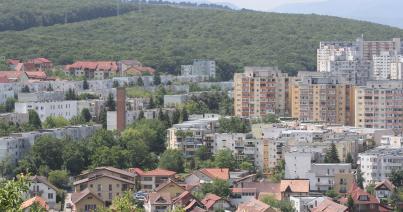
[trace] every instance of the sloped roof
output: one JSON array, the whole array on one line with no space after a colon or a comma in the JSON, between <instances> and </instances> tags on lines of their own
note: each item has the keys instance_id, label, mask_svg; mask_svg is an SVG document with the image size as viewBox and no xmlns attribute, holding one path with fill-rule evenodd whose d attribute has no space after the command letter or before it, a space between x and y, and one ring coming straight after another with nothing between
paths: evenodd
<instances>
[{"instance_id":1,"label":"sloped roof","mask_svg":"<svg viewBox=\"0 0 403 212\"><path fill-rule=\"evenodd\" d=\"M7 59L7 64L12 65L16 65L21 62L19 61L21 60L15 59Z\"/></svg>"},{"instance_id":2,"label":"sloped roof","mask_svg":"<svg viewBox=\"0 0 403 212\"><path fill-rule=\"evenodd\" d=\"M237 212L265 212L269 210L270 208L270 206L266 204L261 201L254 199L252 199L248 202L239 204L237 210ZM275 211L274 208L273 211Z\"/></svg>"},{"instance_id":3,"label":"sloped roof","mask_svg":"<svg viewBox=\"0 0 403 212\"><path fill-rule=\"evenodd\" d=\"M33 182L39 182L44 184L48 186L49 187L50 187L56 191L60 190L59 189L47 180L47 178L43 176L35 176L37 175L30 177L29 180Z\"/></svg>"},{"instance_id":4,"label":"sloped roof","mask_svg":"<svg viewBox=\"0 0 403 212\"><path fill-rule=\"evenodd\" d=\"M227 168L204 168L199 171L212 179L228 180L229 178L229 169Z\"/></svg>"},{"instance_id":5,"label":"sloped roof","mask_svg":"<svg viewBox=\"0 0 403 212\"><path fill-rule=\"evenodd\" d=\"M285 192L288 188L291 189L292 192L309 192L309 180L281 180L280 185L280 192Z\"/></svg>"},{"instance_id":6,"label":"sloped roof","mask_svg":"<svg viewBox=\"0 0 403 212\"><path fill-rule=\"evenodd\" d=\"M28 60L29 63L40 64L46 63L50 63L52 62L48 59L46 58L42 58L42 57L40 58L35 58Z\"/></svg>"},{"instance_id":7,"label":"sloped roof","mask_svg":"<svg viewBox=\"0 0 403 212\"><path fill-rule=\"evenodd\" d=\"M39 71L27 71L25 72L27 75L29 79L45 79L47 78L47 74L43 71L41 70L37 70Z\"/></svg>"},{"instance_id":8,"label":"sloped roof","mask_svg":"<svg viewBox=\"0 0 403 212\"><path fill-rule=\"evenodd\" d=\"M232 189L232 193L256 193L257 191L257 189L255 188L232 188L231 191Z\"/></svg>"},{"instance_id":9,"label":"sloped roof","mask_svg":"<svg viewBox=\"0 0 403 212\"><path fill-rule=\"evenodd\" d=\"M395 191L393 190L397 187L395 185L387 179L386 179L381 182L376 183L375 188L376 191L378 189L383 185L391 191Z\"/></svg>"},{"instance_id":10,"label":"sloped roof","mask_svg":"<svg viewBox=\"0 0 403 212\"><path fill-rule=\"evenodd\" d=\"M317 207L312 209L311 212L344 212L348 211L348 207L345 206L332 201L333 200L327 199L326 199L320 203Z\"/></svg>"},{"instance_id":11,"label":"sloped roof","mask_svg":"<svg viewBox=\"0 0 403 212\"><path fill-rule=\"evenodd\" d=\"M176 172L168 170L158 168L150 171L145 172L142 170L138 168L131 168L130 167L129 172L136 173L137 175L144 176L172 176L176 175Z\"/></svg>"},{"instance_id":12,"label":"sloped roof","mask_svg":"<svg viewBox=\"0 0 403 212\"><path fill-rule=\"evenodd\" d=\"M0 83L9 83L10 82L7 76L4 75L0 75Z\"/></svg>"},{"instance_id":13,"label":"sloped roof","mask_svg":"<svg viewBox=\"0 0 403 212\"><path fill-rule=\"evenodd\" d=\"M34 203L38 203L39 205L47 210L49 209L49 207L46 202L45 200L38 196L36 196L32 198L25 201L21 204L20 209L25 209L32 206Z\"/></svg>"},{"instance_id":14,"label":"sloped roof","mask_svg":"<svg viewBox=\"0 0 403 212\"><path fill-rule=\"evenodd\" d=\"M88 195L92 195L93 196L102 202L104 201L98 197L96 197L98 196L94 194L87 188L85 189L80 192L76 192L72 193L71 198L72 203L75 204L79 202L81 200Z\"/></svg>"},{"instance_id":15,"label":"sloped roof","mask_svg":"<svg viewBox=\"0 0 403 212\"><path fill-rule=\"evenodd\" d=\"M374 196L370 194L362 189L358 187L356 183L353 183L352 187L348 193L349 193L354 201L355 204L379 204L379 200ZM338 200L342 204L347 204L348 200L346 197L344 197ZM363 196L367 196L368 198L368 200L363 200L359 198Z\"/></svg>"},{"instance_id":16,"label":"sloped roof","mask_svg":"<svg viewBox=\"0 0 403 212\"><path fill-rule=\"evenodd\" d=\"M218 201L222 199L222 198L214 194L209 193L209 194L206 195L202 201L201 201L204 206L208 209L209 209L214 206L214 204Z\"/></svg>"},{"instance_id":17,"label":"sloped roof","mask_svg":"<svg viewBox=\"0 0 403 212\"><path fill-rule=\"evenodd\" d=\"M124 182L131 184L135 184L135 182L133 181L128 180L115 176L104 174L98 174L100 175L96 175L91 177L85 178L81 180L75 181L73 184L74 186L77 185L88 182L105 177L108 178L113 179Z\"/></svg>"},{"instance_id":18,"label":"sloped roof","mask_svg":"<svg viewBox=\"0 0 403 212\"><path fill-rule=\"evenodd\" d=\"M155 187L155 191L157 191L157 192L169 185L172 184L173 184L179 187L184 191L186 190L185 188L174 181L170 179L167 180L167 181L162 184L160 184L156 189Z\"/></svg>"},{"instance_id":19,"label":"sloped roof","mask_svg":"<svg viewBox=\"0 0 403 212\"><path fill-rule=\"evenodd\" d=\"M7 77L7 79L19 79L22 74L24 74L24 72L14 71L1 71L0 73L0 77Z\"/></svg>"},{"instance_id":20,"label":"sloped roof","mask_svg":"<svg viewBox=\"0 0 403 212\"><path fill-rule=\"evenodd\" d=\"M149 193L146 199L146 202L150 202L148 203L155 205L161 204L162 205L172 204L172 200L170 194L168 193L150 192L152 193Z\"/></svg>"},{"instance_id":21,"label":"sloped roof","mask_svg":"<svg viewBox=\"0 0 403 212\"><path fill-rule=\"evenodd\" d=\"M118 70L117 65L115 61L76 61L76 62L70 65L65 66L66 71L67 70L72 69L90 69L102 71L116 71Z\"/></svg>"}]
</instances>

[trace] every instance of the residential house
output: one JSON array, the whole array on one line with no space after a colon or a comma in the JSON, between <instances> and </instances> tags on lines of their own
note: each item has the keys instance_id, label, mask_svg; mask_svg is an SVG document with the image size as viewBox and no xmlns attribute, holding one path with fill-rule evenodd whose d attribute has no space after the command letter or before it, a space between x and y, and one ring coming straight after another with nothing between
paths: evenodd
<instances>
[{"instance_id":1,"label":"residential house","mask_svg":"<svg viewBox=\"0 0 403 212\"><path fill-rule=\"evenodd\" d=\"M230 201L231 205L236 206L236 207L241 204L249 202L256 199L257 197L257 189L255 188L232 188L231 190Z\"/></svg>"},{"instance_id":2,"label":"residential house","mask_svg":"<svg viewBox=\"0 0 403 212\"><path fill-rule=\"evenodd\" d=\"M232 207L231 206L228 200L225 199L214 194L210 194L210 193L206 195L202 201L201 201L207 210L208 211L224 210L228 210Z\"/></svg>"},{"instance_id":3,"label":"residential house","mask_svg":"<svg viewBox=\"0 0 403 212\"><path fill-rule=\"evenodd\" d=\"M184 192L185 192L185 188L177 183L171 179L168 179L166 182L158 186L155 190L155 192L162 193L168 193L171 197L172 198L178 197L180 195Z\"/></svg>"},{"instance_id":4,"label":"residential house","mask_svg":"<svg viewBox=\"0 0 403 212\"><path fill-rule=\"evenodd\" d=\"M358 211L375 212L379 211L380 203L378 199L374 196L365 191L357 186L357 184L354 184L352 188L348 193L349 196L350 194L354 202L353 212L354 211ZM346 205L348 201L348 197L343 197L338 201L342 204Z\"/></svg>"},{"instance_id":5,"label":"residential house","mask_svg":"<svg viewBox=\"0 0 403 212\"><path fill-rule=\"evenodd\" d=\"M355 177L353 173L336 173L334 179L334 183L333 187L334 191L335 191L340 194L345 194L349 191L350 191L354 183L355 179Z\"/></svg>"},{"instance_id":6,"label":"residential house","mask_svg":"<svg viewBox=\"0 0 403 212\"><path fill-rule=\"evenodd\" d=\"M82 174L77 177L78 180L73 183L74 188L75 192L80 192L86 189L88 189L95 194L104 202L107 207L112 203L113 198L120 195L129 190L133 190L135 186L135 175L129 172L111 167L97 167L94 171L86 172Z\"/></svg>"},{"instance_id":7,"label":"residential house","mask_svg":"<svg viewBox=\"0 0 403 212\"><path fill-rule=\"evenodd\" d=\"M216 179L228 181L230 177L228 168L204 168L202 169L193 171L193 173L189 175L184 179L187 184L194 185L205 183L210 183L214 180Z\"/></svg>"},{"instance_id":8,"label":"residential house","mask_svg":"<svg viewBox=\"0 0 403 212\"><path fill-rule=\"evenodd\" d=\"M290 201L294 208L296 212L309 212L310 210L311 209L318 206L321 202L328 198L329 197L326 197L321 194L310 194L307 196L290 196Z\"/></svg>"},{"instance_id":9,"label":"residential house","mask_svg":"<svg viewBox=\"0 0 403 212\"><path fill-rule=\"evenodd\" d=\"M237 209L236 212L274 212L279 211L275 209L266 204L259 200L255 199L251 199L250 201L243 203L240 204Z\"/></svg>"},{"instance_id":10,"label":"residential house","mask_svg":"<svg viewBox=\"0 0 403 212\"><path fill-rule=\"evenodd\" d=\"M173 203L172 208L173 210L177 208L184 208L186 212L187 211L193 211L194 209L198 210L195 208L201 209L204 207L202 203L193 196L191 192L187 191L184 191L178 196L173 199Z\"/></svg>"},{"instance_id":11,"label":"residential house","mask_svg":"<svg viewBox=\"0 0 403 212\"><path fill-rule=\"evenodd\" d=\"M71 198L68 202L72 207L72 211L79 212L84 212L93 211L104 207L104 203L102 199L98 196L92 192L91 193L90 189L87 188L79 192L75 192L71 194Z\"/></svg>"},{"instance_id":12,"label":"residential house","mask_svg":"<svg viewBox=\"0 0 403 212\"><path fill-rule=\"evenodd\" d=\"M390 198L393 193L395 192L396 186L391 182L387 179L386 179L381 182L377 182L374 189L375 191L375 196L379 199L386 199Z\"/></svg>"},{"instance_id":13,"label":"residential house","mask_svg":"<svg viewBox=\"0 0 403 212\"><path fill-rule=\"evenodd\" d=\"M317 207L315 207L310 210L312 212L349 212L348 207L345 206L337 203L333 201L330 199L326 199L320 203Z\"/></svg>"},{"instance_id":14,"label":"residential house","mask_svg":"<svg viewBox=\"0 0 403 212\"><path fill-rule=\"evenodd\" d=\"M283 200L287 199L287 201L290 197L291 196L307 196L309 193L309 180L299 179L295 179L291 180L281 180L280 184L280 188L281 198Z\"/></svg>"},{"instance_id":15,"label":"residential house","mask_svg":"<svg viewBox=\"0 0 403 212\"><path fill-rule=\"evenodd\" d=\"M137 175L137 181L139 181L141 186L141 190L146 191L152 191L159 187L161 185L165 183L170 179L172 180L175 179L176 172L171 171L163 169L156 169L149 171L144 171L138 168L132 168L128 171Z\"/></svg>"},{"instance_id":16,"label":"residential house","mask_svg":"<svg viewBox=\"0 0 403 212\"><path fill-rule=\"evenodd\" d=\"M172 208L172 204L173 202L170 194L168 193L150 192L146 197L144 203L144 208L146 212L163 212L168 211Z\"/></svg>"},{"instance_id":17,"label":"residential house","mask_svg":"<svg viewBox=\"0 0 403 212\"><path fill-rule=\"evenodd\" d=\"M38 196L37 196L32 197L32 198L25 201L21 204L20 209L21 210L24 212L28 212L31 211L31 207L33 207L35 205L40 207L45 210L48 210L49 208L50 207L46 204L45 200Z\"/></svg>"},{"instance_id":18,"label":"residential house","mask_svg":"<svg viewBox=\"0 0 403 212\"><path fill-rule=\"evenodd\" d=\"M46 70L50 70L53 66L53 65L52 61L46 58L32 58L34 59L30 59L26 61L26 65L27 63L30 64L34 64L34 65L37 69Z\"/></svg>"},{"instance_id":19,"label":"residential house","mask_svg":"<svg viewBox=\"0 0 403 212\"><path fill-rule=\"evenodd\" d=\"M46 202L50 209L54 209L56 204L56 196L59 189L49 182L46 177L42 176L33 176L29 178L30 184L29 190L27 194L27 196L32 197L39 197Z\"/></svg>"},{"instance_id":20,"label":"residential house","mask_svg":"<svg viewBox=\"0 0 403 212\"><path fill-rule=\"evenodd\" d=\"M64 71L66 75L71 76L80 77L84 77L88 79L96 79L101 80L110 78L114 76L118 75L118 67L116 62L114 61L76 61L75 63L65 66L65 67Z\"/></svg>"}]
</instances>

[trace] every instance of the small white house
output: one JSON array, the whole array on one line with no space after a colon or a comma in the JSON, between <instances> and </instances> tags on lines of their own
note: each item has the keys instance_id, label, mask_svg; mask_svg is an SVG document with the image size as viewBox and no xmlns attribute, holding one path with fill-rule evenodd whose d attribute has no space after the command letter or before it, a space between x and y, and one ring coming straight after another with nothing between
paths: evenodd
<instances>
[{"instance_id":1,"label":"small white house","mask_svg":"<svg viewBox=\"0 0 403 212\"><path fill-rule=\"evenodd\" d=\"M48 205L50 209L54 209L54 208L56 204L56 197L58 189L57 187L56 187L48 181L46 177L42 176L34 176L30 178L31 184L28 193L26 194L27 198L32 197L39 196L44 200L45 200Z\"/></svg>"}]
</instances>

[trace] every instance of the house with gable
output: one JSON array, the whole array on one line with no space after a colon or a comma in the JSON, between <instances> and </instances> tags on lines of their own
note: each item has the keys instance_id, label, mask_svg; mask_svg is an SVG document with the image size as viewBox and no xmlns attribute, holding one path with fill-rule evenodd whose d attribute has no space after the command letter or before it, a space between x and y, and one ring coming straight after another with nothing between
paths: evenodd
<instances>
[{"instance_id":1,"label":"house with gable","mask_svg":"<svg viewBox=\"0 0 403 212\"><path fill-rule=\"evenodd\" d=\"M136 179L140 184L141 186L141 190L146 191L152 191L169 180L170 179L175 179L176 172L171 171L163 169L156 169L149 171L144 171L138 168L130 168L129 171L137 176Z\"/></svg>"},{"instance_id":2,"label":"house with gable","mask_svg":"<svg viewBox=\"0 0 403 212\"><path fill-rule=\"evenodd\" d=\"M309 194L309 180L303 179L294 179L292 180L281 180L280 185L281 200L287 200L291 197L289 196L308 196Z\"/></svg>"},{"instance_id":3,"label":"house with gable","mask_svg":"<svg viewBox=\"0 0 403 212\"><path fill-rule=\"evenodd\" d=\"M228 200L225 199L214 194L208 193L201 202L205 207L207 211L226 210L230 210L231 208L231 206Z\"/></svg>"},{"instance_id":4,"label":"house with gable","mask_svg":"<svg viewBox=\"0 0 403 212\"><path fill-rule=\"evenodd\" d=\"M391 182L387 179L386 179L381 182L376 183L375 186L374 191L375 189L375 196L379 199L383 199L391 197L391 196L395 190L396 186Z\"/></svg>"},{"instance_id":5,"label":"house with gable","mask_svg":"<svg viewBox=\"0 0 403 212\"><path fill-rule=\"evenodd\" d=\"M210 183L214 180L216 179L228 181L230 177L229 170L228 168L204 168L202 169L193 171L193 173L189 175L185 178L185 183L192 185L194 185L206 183Z\"/></svg>"},{"instance_id":6,"label":"house with gable","mask_svg":"<svg viewBox=\"0 0 403 212\"><path fill-rule=\"evenodd\" d=\"M68 200L67 204L71 205L73 211L81 212L82 211L94 211L96 210L104 207L104 201L98 196L89 189L87 188L79 192L75 192L71 194L71 196L70 200Z\"/></svg>"},{"instance_id":7,"label":"house with gable","mask_svg":"<svg viewBox=\"0 0 403 212\"><path fill-rule=\"evenodd\" d=\"M56 196L59 189L48 181L46 177L42 176L33 176L29 178L30 184L29 190L26 195L32 198L33 197L41 197L46 203L49 207L50 209L54 209L56 204Z\"/></svg>"},{"instance_id":8,"label":"house with gable","mask_svg":"<svg viewBox=\"0 0 403 212\"><path fill-rule=\"evenodd\" d=\"M146 197L144 203L144 208L146 212L162 212L169 211L171 208L172 210L172 204L173 202L171 197L169 193L164 193L154 192L150 192Z\"/></svg>"}]
</instances>

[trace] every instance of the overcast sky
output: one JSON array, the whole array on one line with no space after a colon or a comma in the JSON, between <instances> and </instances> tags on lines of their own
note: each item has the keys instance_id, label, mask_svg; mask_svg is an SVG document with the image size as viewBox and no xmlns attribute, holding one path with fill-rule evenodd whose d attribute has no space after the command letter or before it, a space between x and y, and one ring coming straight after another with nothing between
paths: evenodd
<instances>
[{"instance_id":1,"label":"overcast sky","mask_svg":"<svg viewBox=\"0 0 403 212\"><path fill-rule=\"evenodd\" d=\"M290 3L312 2L319 1L324 1L322 0L210 0L210 2L226 2L234 4L239 7L242 8L253 9L257 10L266 11L270 10L278 6Z\"/></svg>"}]
</instances>

